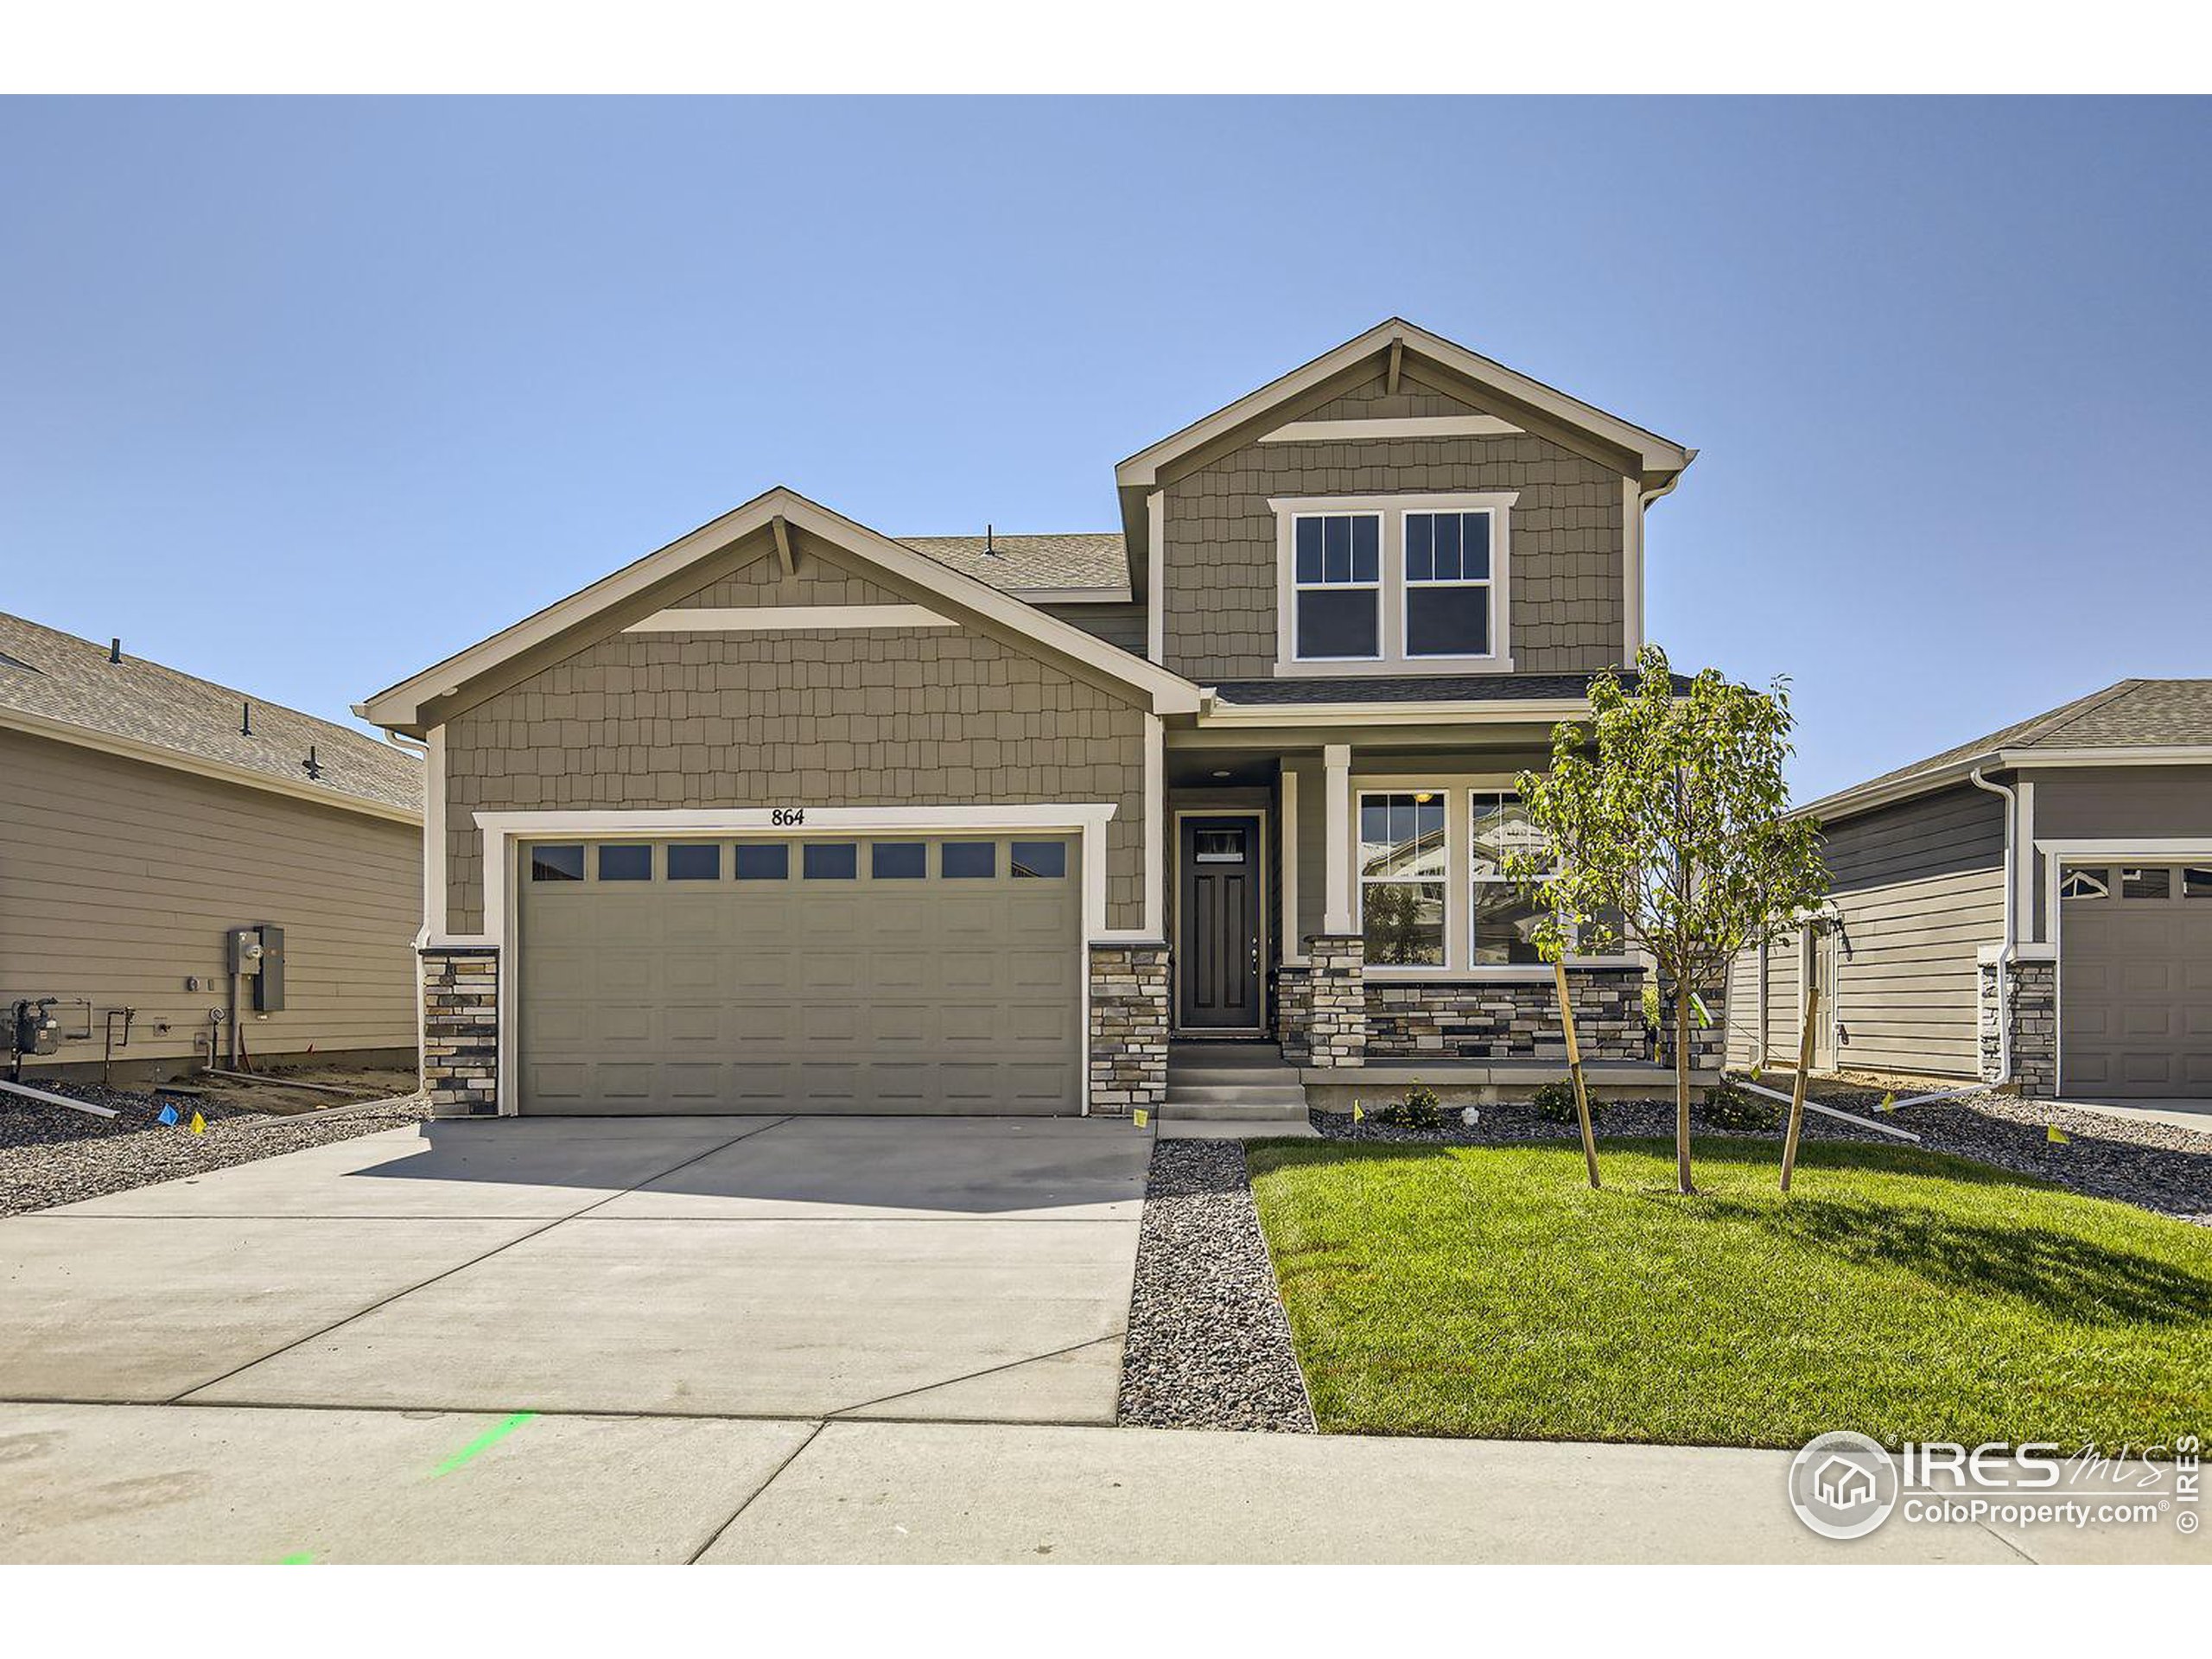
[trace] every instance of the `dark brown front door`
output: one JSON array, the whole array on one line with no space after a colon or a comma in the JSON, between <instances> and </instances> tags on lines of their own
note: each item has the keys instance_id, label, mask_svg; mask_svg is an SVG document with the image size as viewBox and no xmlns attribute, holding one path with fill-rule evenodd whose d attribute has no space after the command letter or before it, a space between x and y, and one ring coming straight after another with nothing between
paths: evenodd
<instances>
[{"instance_id":1,"label":"dark brown front door","mask_svg":"<svg viewBox=\"0 0 2212 1659\"><path fill-rule=\"evenodd\" d=\"M1263 1024L1260 999L1260 820L1255 816L1184 817L1179 824L1179 1025L1185 1030L1259 1031Z\"/></svg>"}]
</instances>

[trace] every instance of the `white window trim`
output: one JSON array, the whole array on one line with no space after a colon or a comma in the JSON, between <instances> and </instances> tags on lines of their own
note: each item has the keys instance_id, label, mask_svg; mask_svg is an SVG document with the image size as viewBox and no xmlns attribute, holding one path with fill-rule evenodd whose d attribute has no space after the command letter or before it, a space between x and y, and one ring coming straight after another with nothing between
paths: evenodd
<instances>
[{"instance_id":1,"label":"white window trim","mask_svg":"<svg viewBox=\"0 0 2212 1659\"><path fill-rule=\"evenodd\" d=\"M1478 492L1451 493L1270 498L1277 524L1277 656L1274 672L1277 677L1317 677L1393 672L1415 676L1513 672L1510 652L1511 512L1519 492ZM1491 515L1491 652L1480 656L1408 656L1405 650L1405 514L1409 512L1489 512ZM1379 655L1370 658L1301 658L1296 651L1295 521L1300 516L1367 512L1381 515Z\"/></svg>"},{"instance_id":2,"label":"white window trim","mask_svg":"<svg viewBox=\"0 0 2212 1659\"><path fill-rule=\"evenodd\" d=\"M1352 819L1351 840L1356 931L1363 937L1365 893L1370 885L1440 885L1444 886L1443 962L1436 965L1391 964L1364 969L1370 976L1412 979L1434 978L1451 975L1453 952L1454 900L1451 879L1455 846L1464 842L1464 820L1456 834L1453 821L1453 791L1447 785L1432 780L1388 781L1355 780L1351 795ZM1370 797L1434 794L1443 805L1445 870L1435 877L1368 877L1360 868L1364 801Z\"/></svg>"},{"instance_id":3,"label":"white window trim","mask_svg":"<svg viewBox=\"0 0 2212 1659\"><path fill-rule=\"evenodd\" d=\"M1351 890L1351 931L1364 935L1363 884L1359 874L1358 804L1362 795L1441 791L1446 806L1446 962L1442 967L1367 966L1363 972L1370 981L1417 982L1443 980L1484 982L1549 981L1554 974L1550 964L1474 964L1472 958L1471 798L1475 793L1517 792L1518 773L1447 773L1428 774L1356 773L1347 777L1345 797L1351 821L1347 832L1344 874ZM1571 953L1565 959L1569 969L1637 968L1642 964L1633 954L1590 956Z\"/></svg>"},{"instance_id":4,"label":"white window trim","mask_svg":"<svg viewBox=\"0 0 2212 1659\"><path fill-rule=\"evenodd\" d=\"M1473 870L1472 843L1473 803L1476 796L1509 796L1518 798L1520 791L1510 784L1499 787L1471 787L1464 791L1467 830L1466 848L1466 880L1468 889L1466 945L1470 971L1480 973L1507 971L1522 974L1534 968L1548 977L1551 967L1545 963L1478 963L1475 959L1477 917L1471 888L1478 883L1516 888L1523 884L1507 875L1478 876Z\"/></svg>"},{"instance_id":5,"label":"white window trim","mask_svg":"<svg viewBox=\"0 0 2212 1659\"><path fill-rule=\"evenodd\" d=\"M1399 585L1399 638L1407 664L1485 663L1497 654L1501 562L1497 552L1505 515L1492 509L1460 509L1464 512L1487 512L1491 527L1487 561L1489 574L1481 579L1415 580L1403 568ZM1479 658L1446 653L1414 653L1409 646L1412 598L1417 589L1478 587L1484 589L1488 612L1486 632L1493 650ZM1405 518L1414 512L1431 513L1433 509L1402 509L1398 515L1402 541Z\"/></svg>"},{"instance_id":6,"label":"white window trim","mask_svg":"<svg viewBox=\"0 0 2212 1659\"><path fill-rule=\"evenodd\" d=\"M1384 651L1389 632L1387 619L1387 565L1382 550L1389 515L1382 512L1306 508L1292 512L1289 518L1291 549L1289 610L1288 620L1293 650L1296 645L1298 598L1304 591L1373 594L1376 652L1359 657L1298 658L1300 663L1311 665L1357 665L1362 668L1384 661ZM1371 583L1353 580L1338 582L1325 580L1313 583L1300 580L1296 569L1295 549L1297 524L1303 519L1369 517L1377 523L1377 575Z\"/></svg>"}]
</instances>

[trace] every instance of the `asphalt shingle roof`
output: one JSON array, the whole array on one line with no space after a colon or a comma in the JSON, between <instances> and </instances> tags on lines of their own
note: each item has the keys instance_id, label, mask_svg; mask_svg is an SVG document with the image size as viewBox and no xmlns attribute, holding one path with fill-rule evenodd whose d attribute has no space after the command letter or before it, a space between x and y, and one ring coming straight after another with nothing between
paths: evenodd
<instances>
[{"instance_id":1,"label":"asphalt shingle roof","mask_svg":"<svg viewBox=\"0 0 2212 1659\"><path fill-rule=\"evenodd\" d=\"M1124 539L1121 532L1074 532L1027 535L996 535L988 539L993 551L987 554L985 536L901 537L901 544L1003 591L1071 588L1127 588L1129 578Z\"/></svg>"},{"instance_id":2,"label":"asphalt shingle roof","mask_svg":"<svg viewBox=\"0 0 2212 1659\"><path fill-rule=\"evenodd\" d=\"M1503 674L1459 676L1328 677L1229 682L1213 687L1221 702L1239 705L1283 705L1407 702L1476 702L1565 699L1586 697L1594 673ZM1687 676L1675 675L1675 690L1687 693L1692 683ZM1619 677L1631 689L1639 677L1631 671Z\"/></svg>"},{"instance_id":3,"label":"asphalt shingle roof","mask_svg":"<svg viewBox=\"0 0 2212 1659\"><path fill-rule=\"evenodd\" d=\"M1969 742L1878 775L1841 793L1849 797L1925 772L1933 772L2001 749L2095 749L2212 744L2212 679L2125 680Z\"/></svg>"},{"instance_id":4,"label":"asphalt shingle roof","mask_svg":"<svg viewBox=\"0 0 2212 1659\"><path fill-rule=\"evenodd\" d=\"M0 613L0 706L53 721L258 772L302 786L326 788L333 794L420 812L423 799L423 766L411 754L361 733L132 656L111 664L108 648L15 616ZM313 745L321 775L311 779L303 766ZM251 702L251 736L240 733L243 707Z\"/></svg>"}]
</instances>

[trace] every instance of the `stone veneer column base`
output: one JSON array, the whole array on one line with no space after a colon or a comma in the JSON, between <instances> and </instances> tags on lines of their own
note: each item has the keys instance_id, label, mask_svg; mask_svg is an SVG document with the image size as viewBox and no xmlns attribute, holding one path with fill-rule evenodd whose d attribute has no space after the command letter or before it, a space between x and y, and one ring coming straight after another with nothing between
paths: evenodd
<instances>
[{"instance_id":1,"label":"stone veneer column base","mask_svg":"<svg viewBox=\"0 0 2212 1659\"><path fill-rule=\"evenodd\" d=\"M1304 941L1309 964L1304 977L1306 1065L1314 1068L1357 1068L1365 1065L1368 1020L1364 981L1364 946L1362 936L1316 934Z\"/></svg>"},{"instance_id":2,"label":"stone veneer column base","mask_svg":"<svg viewBox=\"0 0 2212 1659\"><path fill-rule=\"evenodd\" d=\"M1309 1059L1309 1029L1311 1015L1311 969L1306 963L1279 963L1275 969L1277 1034L1281 1058L1293 1064L1304 1065Z\"/></svg>"},{"instance_id":3,"label":"stone veneer column base","mask_svg":"<svg viewBox=\"0 0 2212 1659\"><path fill-rule=\"evenodd\" d=\"M1367 980L1364 992L1367 1014L1366 1055L1370 1061L1554 1059L1565 1063L1565 1043L1554 984L1547 969L1544 977L1434 980ZM1648 1048L1640 1000L1643 970L1638 967L1570 968L1568 980L1580 1046L1585 1058L1592 1060L1643 1060Z\"/></svg>"},{"instance_id":4,"label":"stone veneer column base","mask_svg":"<svg viewBox=\"0 0 2212 1659\"><path fill-rule=\"evenodd\" d=\"M1093 1115L1127 1116L1138 1109L1158 1110L1166 1093L1169 953L1165 943L1093 944L1089 946L1090 1003L1088 1041L1089 1109Z\"/></svg>"},{"instance_id":5,"label":"stone veneer column base","mask_svg":"<svg viewBox=\"0 0 2212 1659\"><path fill-rule=\"evenodd\" d=\"M2012 962L2005 970L2009 995L2012 1073L2024 1097L2053 1098L2056 1092L2056 962L2038 959ZM2003 1050L2000 1039L1997 963L1984 960L1978 969L1978 1007L1981 1079L1995 1082L2001 1077Z\"/></svg>"},{"instance_id":6,"label":"stone veneer column base","mask_svg":"<svg viewBox=\"0 0 2212 1659\"><path fill-rule=\"evenodd\" d=\"M424 1036L423 1073L429 1103L441 1115L493 1115L498 1110L499 952L494 946L427 947L421 950Z\"/></svg>"}]
</instances>

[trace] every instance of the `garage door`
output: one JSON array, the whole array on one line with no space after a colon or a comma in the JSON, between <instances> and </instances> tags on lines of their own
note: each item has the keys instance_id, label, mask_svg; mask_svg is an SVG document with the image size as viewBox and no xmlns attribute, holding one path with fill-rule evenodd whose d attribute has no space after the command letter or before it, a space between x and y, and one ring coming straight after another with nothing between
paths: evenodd
<instances>
[{"instance_id":1,"label":"garage door","mask_svg":"<svg viewBox=\"0 0 2212 1659\"><path fill-rule=\"evenodd\" d=\"M520 1108L531 1112L679 1113L735 1112L1062 1114L1080 1111L1081 921L1079 838L1030 836L535 843L521 849L518 1064Z\"/></svg>"},{"instance_id":2,"label":"garage door","mask_svg":"<svg viewBox=\"0 0 2212 1659\"><path fill-rule=\"evenodd\" d=\"M2060 984L2061 1093L2119 1097L2212 1097L2212 868L2184 866L2069 866L2061 874Z\"/></svg>"}]
</instances>

